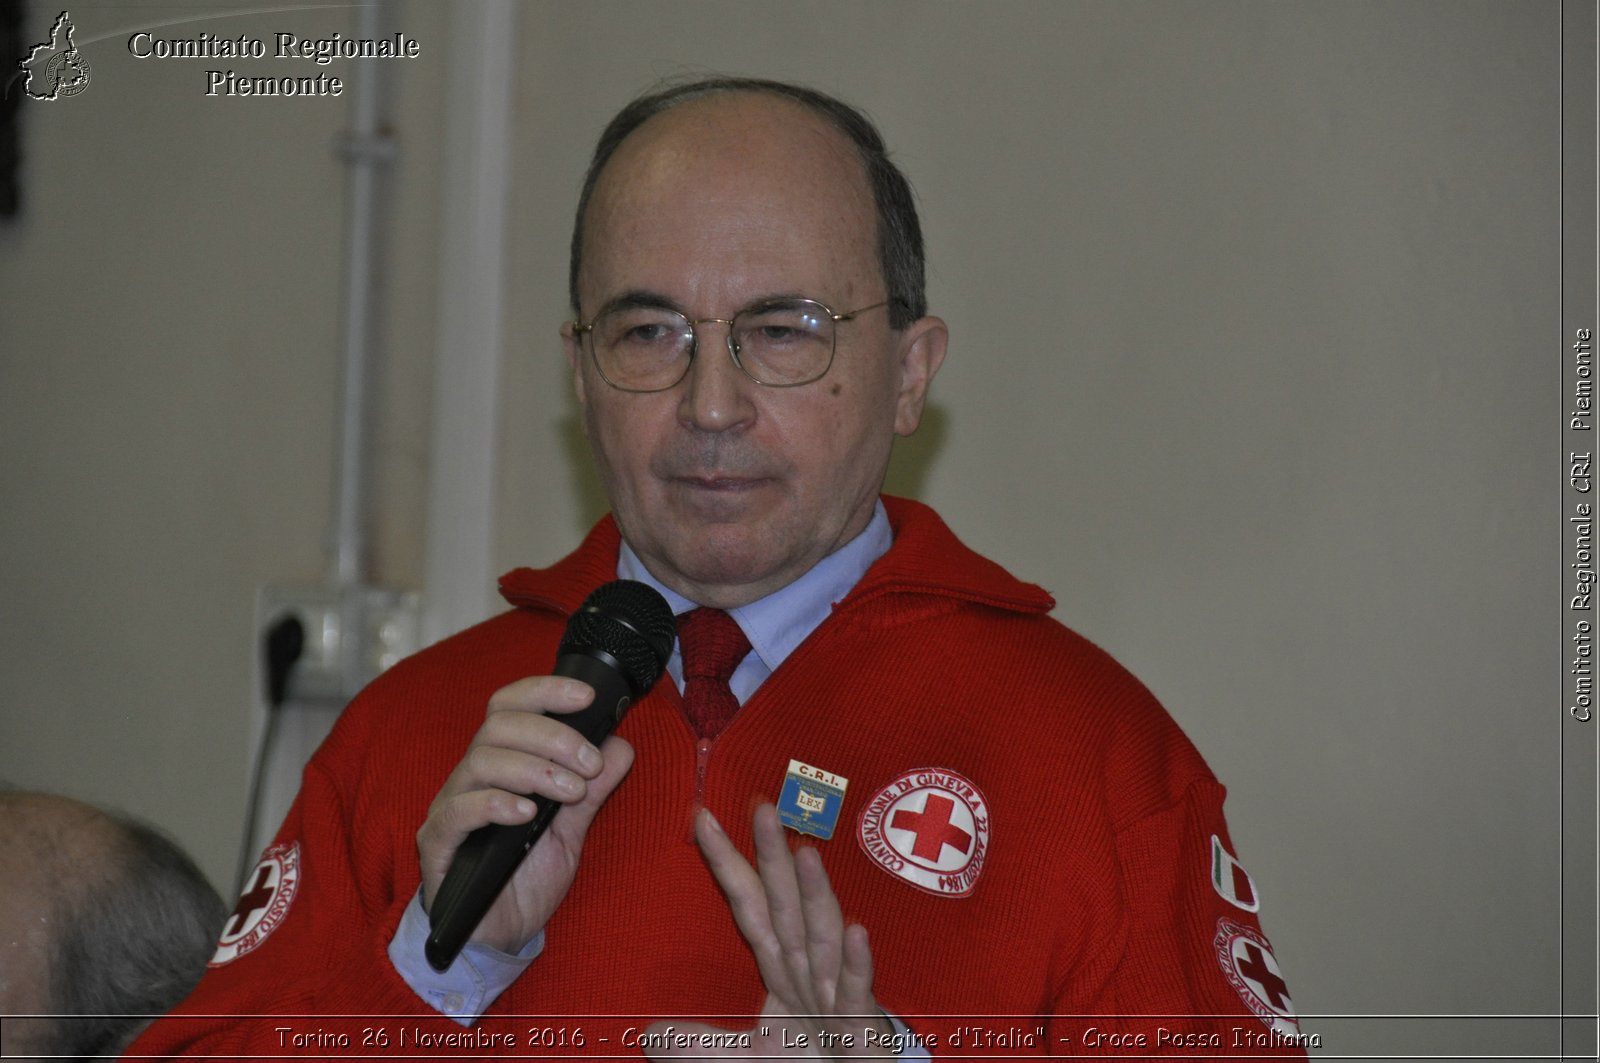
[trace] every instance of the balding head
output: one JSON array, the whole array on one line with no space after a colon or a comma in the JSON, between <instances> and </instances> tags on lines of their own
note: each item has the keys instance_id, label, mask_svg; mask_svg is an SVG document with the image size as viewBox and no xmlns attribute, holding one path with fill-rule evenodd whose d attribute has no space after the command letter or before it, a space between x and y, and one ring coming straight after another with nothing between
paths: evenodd
<instances>
[{"instance_id":1,"label":"balding head","mask_svg":"<svg viewBox=\"0 0 1600 1063\"><path fill-rule=\"evenodd\" d=\"M594 309L580 307L579 279L586 247L585 221L588 207L603 172L621 145L651 119L688 103L731 94L746 94L790 102L837 132L859 166L873 205L875 250L890 303L888 314L892 327L902 328L926 314L924 246L911 185L892 160L877 127L862 112L832 96L802 85L755 78L714 77L687 81L635 98L612 119L599 138L580 193L571 246L569 289L574 312L580 316Z\"/></svg>"},{"instance_id":2,"label":"balding head","mask_svg":"<svg viewBox=\"0 0 1600 1063\"><path fill-rule=\"evenodd\" d=\"M117 852L125 844L121 829L106 815L83 803L47 794L0 792L0 851L8 855L0 864L0 1004L0 1014L41 1014L55 1010L50 990L54 949L64 917L96 885L102 886L108 877L104 854ZM25 1051L47 1024L41 1020L7 1020L6 1051Z\"/></svg>"},{"instance_id":3,"label":"balding head","mask_svg":"<svg viewBox=\"0 0 1600 1063\"><path fill-rule=\"evenodd\" d=\"M83 1019L6 1019L0 1051L16 1056L82 1056L117 1051L145 1024L138 1016L162 1013L181 1000L203 971L225 911L219 896L180 848L146 826L106 814L82 802L46 794L0 790L0 878L0 1013L11 1015L84 1015Z\"/></svg>"}]
</instances>

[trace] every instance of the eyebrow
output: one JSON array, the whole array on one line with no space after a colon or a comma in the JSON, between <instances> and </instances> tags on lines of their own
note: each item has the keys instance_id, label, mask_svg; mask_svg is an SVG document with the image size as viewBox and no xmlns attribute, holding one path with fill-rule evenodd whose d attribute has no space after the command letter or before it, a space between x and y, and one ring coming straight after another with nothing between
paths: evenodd
<instances>
[{"instance_id":1,"label":"eyebrow","mask_svg":"<svg viewBox=\"0 0 1600 1063\"><path fill-rule=\"evenodd\" d=\"M603 304L595 316L614 310L639 308L672 310L688 318L694 319L692 313L680 303L660 293L644 289L630 289L614 297ZM757 309L780 307L801 302L817 302L816 298L796 292L776 293L759 296L738 308L735 314Z\"/></svg>"},{"instance_id":2,"label":"eyebrow","mask_svg":"<svg viewBox=\"0 0 1600 1063\"><path fill-rule=\"evenodd\" d=\"M666 309L687 314L679 304L662 294L642 289L630 289L604 303L596 313L596 317L607 312L618 309L641 308Z\"/></svg>"}]
</instances>

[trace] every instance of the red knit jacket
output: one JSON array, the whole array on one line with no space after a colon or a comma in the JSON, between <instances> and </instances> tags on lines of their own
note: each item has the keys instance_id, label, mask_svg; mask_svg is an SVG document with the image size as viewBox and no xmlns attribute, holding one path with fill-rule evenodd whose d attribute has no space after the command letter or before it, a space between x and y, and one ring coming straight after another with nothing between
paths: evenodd
<instances>
[{"instance_id":1,"label":"red knit jacket","mask_svg":"<svg viewBox=\"0 0 1600 1063\"><path fill-rule=\"evenodd\" d=\"M545 951L469 1032L430 1011L395 973L384 950L419 881L414 833L482 720L489 694L517 678L549 672L566 618L595 586L615 577L619 534L606 518L574 554L548 569L510 572L501 589L514 608L393 667L349 707L305 771L303 788L276 841L278 875L249 900L260 931L130 1049L130 1055L272 1056L461 1053L461 1046L429 1038L512 1036L495 1054L635 1054L634 1036L652 1020L711 1015L731 1030L751 1027L765 995L755 965L690 837L696 785L735 843L749 855L751 808L779 796L791 759L848 780L836 834L817 844L846 917L869 929L879 1003L928 1038L933 1054L1286 1054L1288 998L1254 914L1253 888L1233 862L1221 810L1223 790L1182 732L1148 692L1103 652L1047 616L1053 599L962 546L930 509L886 498L895 543L814 633L759 688L705 756L700 756L670 679L632 708L619 729L638 751L635 766L594 822L572 890L548 926ZM920 886L890 868L933 867Z\"/></svg>"}]
</instances>

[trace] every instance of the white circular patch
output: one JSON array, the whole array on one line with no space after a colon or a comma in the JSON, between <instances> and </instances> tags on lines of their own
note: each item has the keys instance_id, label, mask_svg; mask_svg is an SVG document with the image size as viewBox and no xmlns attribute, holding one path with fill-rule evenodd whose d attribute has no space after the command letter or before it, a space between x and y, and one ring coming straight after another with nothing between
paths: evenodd
<instances>
[{"instance_id":1,"label":"white circular patch","mask_svg":"<svg viewBox=\"0 0 1600 1063\"><path fill-rule=\"evenodd\" d=\"M962 897L971 894L987 857L990 838L989 808L982 794L970 780L947 769L925 768L908 772L875 793L862 808L857 837L869 858L886 870L924 890L941 896Z\"/></svg>"},{"instance_id":2,"label":"white circular patch","mask_svg":"<svg viewBox=\"0 0 1600 1063\"><path fill-rule=\"evenodd\" d=\"M1296 1015L1286 983L1267 939L1260 932L1224 919L1219 920L1214 944L1218 961L1224 975L1236 990L1245 1004L1271 1029L1283 1034L1298 1034Z\"/></svg>"},{"instance_id":3,"label":"white circular patch","mask_svg":"<svg viewBox=\"0 0 1600 1063\"><path fill-rule=\"evenodd\" d=\"M283 922L296 894L300 879L300 856L298 842L269 848L246 881L245 892L224 924L217 950L209 964L212 968L222 966L254 950Z\"/></svg>"}]
</instances>

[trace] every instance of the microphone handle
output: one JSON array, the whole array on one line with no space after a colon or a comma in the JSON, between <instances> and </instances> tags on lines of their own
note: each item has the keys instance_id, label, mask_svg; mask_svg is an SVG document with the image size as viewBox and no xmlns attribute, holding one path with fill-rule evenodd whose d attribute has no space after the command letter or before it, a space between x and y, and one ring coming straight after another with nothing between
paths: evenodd
<instances>
[{"instance_id":1,"label":"microphone handle","mask_svg":"<svg viewBox=\"0 0 1600 1063\"><path fill-rule=\"evenodd\" d=\"M539 795L528 795L538 808L530 822L516 825L491 824L471 832L458 848L430 908L430 935L425 946L426 959L435 970L442 971L450 966L533 845L537 842L562 807L562 803ZM553 674L584 681L596 691L593 703L577 713L550 717L579 731L590 742L598 746L620 721L632 701L633 690L613 658L598 649L589 653L567 653L558 658Z\"/></svg>"}]
</instances>

